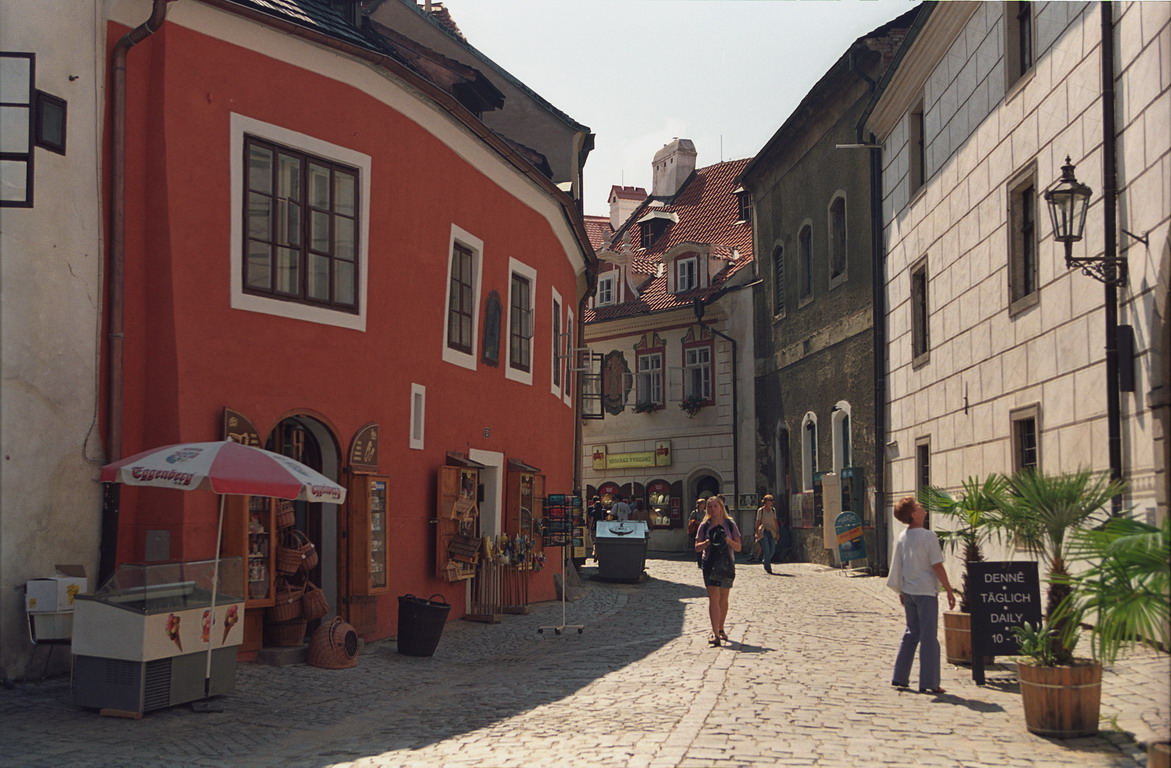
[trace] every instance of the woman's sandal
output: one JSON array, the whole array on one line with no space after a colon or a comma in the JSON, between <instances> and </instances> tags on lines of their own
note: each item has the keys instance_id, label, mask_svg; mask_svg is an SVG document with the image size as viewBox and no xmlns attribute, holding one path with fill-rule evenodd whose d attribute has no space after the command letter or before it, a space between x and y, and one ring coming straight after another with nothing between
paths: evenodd
<instances>
[{"instance_id":1,"label":"woman's sandal","mask_svg":"<svg viewBox=\"0 0 1171 768\"><path fill-rule=\"evenodd\" d=\"M719 647L721 644L721 639L714 633L709 636L709 644L713 647Z\"/></svg>"},{"instance_id":2,"label":"woman's sandal","mask_svg":"<svg viewBox=\"0 0 1171 768\"><path fill-rule=\"evenodd\" d=\"M726 633L723 629L721 629L718 634L719 634L719 638L723 641L727 642L728 641L728 637Z\"/></svg>"},{"instance_id":3,"label":"woman's sandal","mask_svg":"<svg viewBox=\"0 0 1171 768\"><path fill-rule=\"evenodd\" d=\"M892 681L891 684L894 687L898 689L905 689L909 688L909 682L904 682Z\"/></svg>"},{"instance_id":4,"label":"woman's sandal","mask_svg":"<svg viewBox=\"0 0 1171 768\"><path fill-rule=\"evenodd\" d=\"M919 691L921 693L927 693L933 695L940 695L946 693L946 690L942 688L937 687L935 688L920 688Z\"/></svg>"}]
</instances>

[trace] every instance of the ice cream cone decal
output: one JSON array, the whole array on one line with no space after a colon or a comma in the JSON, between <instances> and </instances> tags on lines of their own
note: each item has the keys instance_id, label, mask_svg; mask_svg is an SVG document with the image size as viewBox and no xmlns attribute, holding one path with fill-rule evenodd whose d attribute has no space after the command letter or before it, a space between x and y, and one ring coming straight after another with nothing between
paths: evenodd
<instances>
[{"instance_id":1,"label":"ice cream cone decal","mask_svg":"<svg viewBox=\"0 0 1171 768\"><path fill-rule=\"evenodd\" d=\"M212 623L210 610L205 610L202 615L202 622L201 643L208 643L209 641L211 625Z\"/></svg>"},{"instance_id":2,"label":"ice cream cone decal","mask_svg":"<svg viewBox=\"0 0 1171 768\"><path fill-rule=\"evenodd\" d=\"M168 616L166 624L166 631L168 636L182 652L183 648L180 636L180 617L172 613Z\"/></svg>"},{"instance_id":3,"label":"ice cream cone decal","mask_svg":"<svg viewBox=\"0 0 1171 768\"><path fill-rule=\"evenodd\" d=\"M228 608L225 616L222 643L225 643L228 635L239 619L238 614L238 605L233 605Z\"/></svg>"}]
</instances>

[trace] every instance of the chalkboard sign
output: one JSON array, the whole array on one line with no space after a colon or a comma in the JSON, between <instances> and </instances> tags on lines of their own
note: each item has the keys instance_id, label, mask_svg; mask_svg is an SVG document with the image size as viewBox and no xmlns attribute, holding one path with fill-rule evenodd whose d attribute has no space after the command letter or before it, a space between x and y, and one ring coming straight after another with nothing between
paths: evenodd
<instances>
[{"instance_id":1,"label":"chalkboard sign","mask_svg":"<svg viewBox=\"0 0 1171 768\"><path fill-rule=\"evenodd\" d=\"M988 656L1017 654L1019 648L1012 628L1028 622L1036 626L1041 622L1041 602L1037 562L1011 561L1007 562L977 562L968 564L971 618L971 633L974 658Z\"/></svg>"}]
</instances>

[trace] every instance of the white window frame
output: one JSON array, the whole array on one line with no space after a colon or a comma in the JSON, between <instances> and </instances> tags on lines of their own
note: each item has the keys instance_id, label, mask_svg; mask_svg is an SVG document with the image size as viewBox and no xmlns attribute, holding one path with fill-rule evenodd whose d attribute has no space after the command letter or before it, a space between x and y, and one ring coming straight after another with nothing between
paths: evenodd
<instances>
[{"instance_id":1,"label":"white window frame","mask_svg":"<svg viewBox=\"0 0 1171 768\"><path fill-rule=\"evenodd\" d=\"M573 383L577 373L575 369L576 365L574 313L567 307L564 327L565 353L563 375L563 401L566 406L573 408Z\"/></svg>"},{"instance_id":2,"label":"white window frame","mask_svg":"<svg viewBox=\"0 0 1171 768\"><path fill-rule=\"evenodd\" d=\"M636 351L636 402L649 402L661 408L665 403L665 391L663 374L665 367L665 349L657 348L653 351ZM644 370L643 361L657 359L658 363L657 368Z\"/></svg>"},{"instance_id":3,"label":"white window frame","mask_svg":"<svg viewBox=\"0 0 1171 768\"><path fill-rule=\"evenodd\" d=\"M479 324L481 315L480 308L482 285L483 241L455 224L452 224L446 255L447 266L446 279L443 285L444 304L443 313L443 329L440 341L444 361L473 371L477 369L477 357L481 342ZM470 354L447 346L450 310L450 293L452 257L457 243L473 252L473 285L472 348Z\"/></svg>"},{"instance_id":4,"label":"white window frame","mask_svg":"<svg viewBox=\"0 0 1171 768\"><path fill-rule=\"evenodd\" d=\"M840 476L842 469L852 465L850 455L846 455L847 450L852 454L853 444L852 431L853 427L852 410L850 404L846 401L839 401L836 405L831 417L833 445L833 472ZM849 432L848 445L843 445L842 434L842 423L845 419Z\"/></svg>"},{"instance_id":5,"label":"white window frame","mask_svg":"<svg viewBox=\"0 0 1171 768\"><path fill-rule=\"evenodd\" d=\"M537 366L538 350L542 348L537 342L539 323L536 309L536 301L531 299L537 295L538 286L536 269L510 256L508 276L508 295L505 302L505 316L502 323L502 333L506 341L502 363L506 378L527 385L533 385L533 372ZM512 323L512 275L523 277L529 281L531 302L530 311L533 315L529 330L530 351L529 370L525 371L512 366L511 358L512 335L510 331Z\"/></svg>"},{"instance_id":6,"label":"white window frame","mask_svg":"<svg viewBox=\"0 0 1171 768\"><path fill-rule=\"evenodd\" d=\"M801 424L801 432L802 488L806 491L812 491L816 460L816 443L818 439L817 418L816 414L812 412L806 412ZM808 427L811 423L813 427L813 441L810 440Z\"/></svg>"},{"instance_id":7,"label":"white window frame","mask_svg":"<svg viewBox=\"0 0 1171 768\"><path fill-rule=\"evenodd\" d=\"M423 450L425 442L426 386L412 382L411 386L409 407L411 412L409 420L410 430L408 434L409 442L409 448L415 450Z\"/></svg>"},{"instance_id":8,"label":"white window frame","mask_svg":"<svg viewBox=\"0 0 1171 768\"><path fill-rule=\"evenodd\" d=\"M689 344L683 348L683 398L686 399L694 394L701 395L708 404L714 403L714 344L706 341L698 343ZM700 362L690 360L692 353L702 349L706 354L708 360ZM694 392L695 384L693 380L694 373L701 370L705 373L701 374L700 389L707 391Z\"/></svg>"},{"instance_id":9,"label":"white window frame","mask_svg":"<svg viewBox=\"0 0 1171 768\"><path fill-rule=\"evenodd\" d=\"M599 276L597 286L595 292L595 306L609 306L616 303L617 291L617 285L616 272L612 271Z\"/></svg>"},{"instance_id":10,"label":"white window frame","mask_svg":"<svg viewBox=\"0 0 1171 768\"><path fill-rule=\"evenodd\" d=\"M565 359L565 346L564 305L561 295L555 288L551 288L551 321L556 320L556 333L550 332L554 336L550 341L551 358L550 367L550 392L556 397L562 397L566 372Z\"/></svg>"},{"instance_id":11,"label":"white window frame","mask_svg":"<svg viewBox=\"0 0 1171 768\"><path fill-rule=\"evenodd\" d=\"M675 282L675 288L674 293L681 293L699 288L698 256L692 255L675 260L674 266ZM689 272L690 282L685 288L684 284L685 266L689 268L685 272Z\"/></svg>"},{"instance_id":12,"label":"white window frame","mask_svg":"<svg viewBox=\"0 0 1171 768\"><path fill-rule=\"evenodd\" d=\"M831 289L848 280L849 259L848 201L844 190L838 190L832 197L829 205L826 210L827 214L827 232L829 272L829 285ZM837 255L837 240L835 236L834 206L840 199L842 208L841 270L835 274L835 265L834 261Z\"/></svg>"},{"instance_id":13,"label":"white window frame","mask_svg":"<svg viewBox=\"0 0 1171 768\"><path fill-rule=\"evenodd\" d=\"M232 112L229 123L230 217L230 308L366 332L368 296L370 196L372 160L369 155L282 127ZM254 294L245 293L243 289L244 235L244 202L246 172L244 157L244 143L246 134L358 169L359 202L358 243L357 255L358 269L357 313Z\"/></svg>"}]
</instances>

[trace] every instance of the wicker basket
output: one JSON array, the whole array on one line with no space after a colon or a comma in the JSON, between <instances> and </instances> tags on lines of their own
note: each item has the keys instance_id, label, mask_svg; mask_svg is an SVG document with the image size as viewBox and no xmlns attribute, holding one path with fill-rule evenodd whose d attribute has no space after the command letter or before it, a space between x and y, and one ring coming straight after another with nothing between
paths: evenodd
<instances>
[{"instance_id":1,"label":"wicker basket","mask_svg":"<svg viewBox=\"0 0 1171 768\"><path fill-rule=\"evenodd\" d=\"M316 630L310 640L306 661L312 666L331 669L351 668L358 665L358 637L354 628L339 617L335 617L329 624L323 625Z\"/></svg>"},{"instance_id":2,"label":"wicker basket","mask_svg":"<svg viewBox=\"0 0 1171 768\"><path fill-rule=\"evenodd\" d=\"M303 645L308 622L302 618L286 622L266 622L264 630L266 645L280 647L294 647Z\"/></svg>"},{"instance_id":3,"label":"wicker basket","mask_svg":"<svg viewBox=\"0 0 1171 768\"><path fill-rule=\"evenodd\" d=\"M310 621L322 618L328 613L329 609L328 601L323 591L310 581L306 581L305 590L302 598L301 609L301 616Z\"/></svg>"},{"instance_id":4,"label":"wicker basket","mask_svg":"<svg viewBox=\"0 0 1171 768\"><path fill-rule=\"evenodd\" d=\"M281 530L295 526L295 508L292 502L288 500L282 499L277 501L276 508L276 524L278 529Z\"/></svg>"},{"instance_id":5,"label":"wicker basket","mask_svg":"<svg viewBox=\"0 0 1171 768\"><path fill-rule=\"evenodd\" d=\"M309 571L316 567L319 561L319 557L313 544L301 530L291 529L285 532L277 549L277 569L283 573L295 573L299 571Z\"/></svg>"},{"instance_id":6,"label":"wicker basket","mask_svg":"<svg viewBox=\"0 0 1171 768\"><path fill-rule=\"evenodd\" d=\"M286 622L301 618L303 609L303 598L305 587L301 585L293 584L282 578L278 582L275 593L274 605L266 609L266 619L271 622Z\"/></svg>"}]
</instances>

